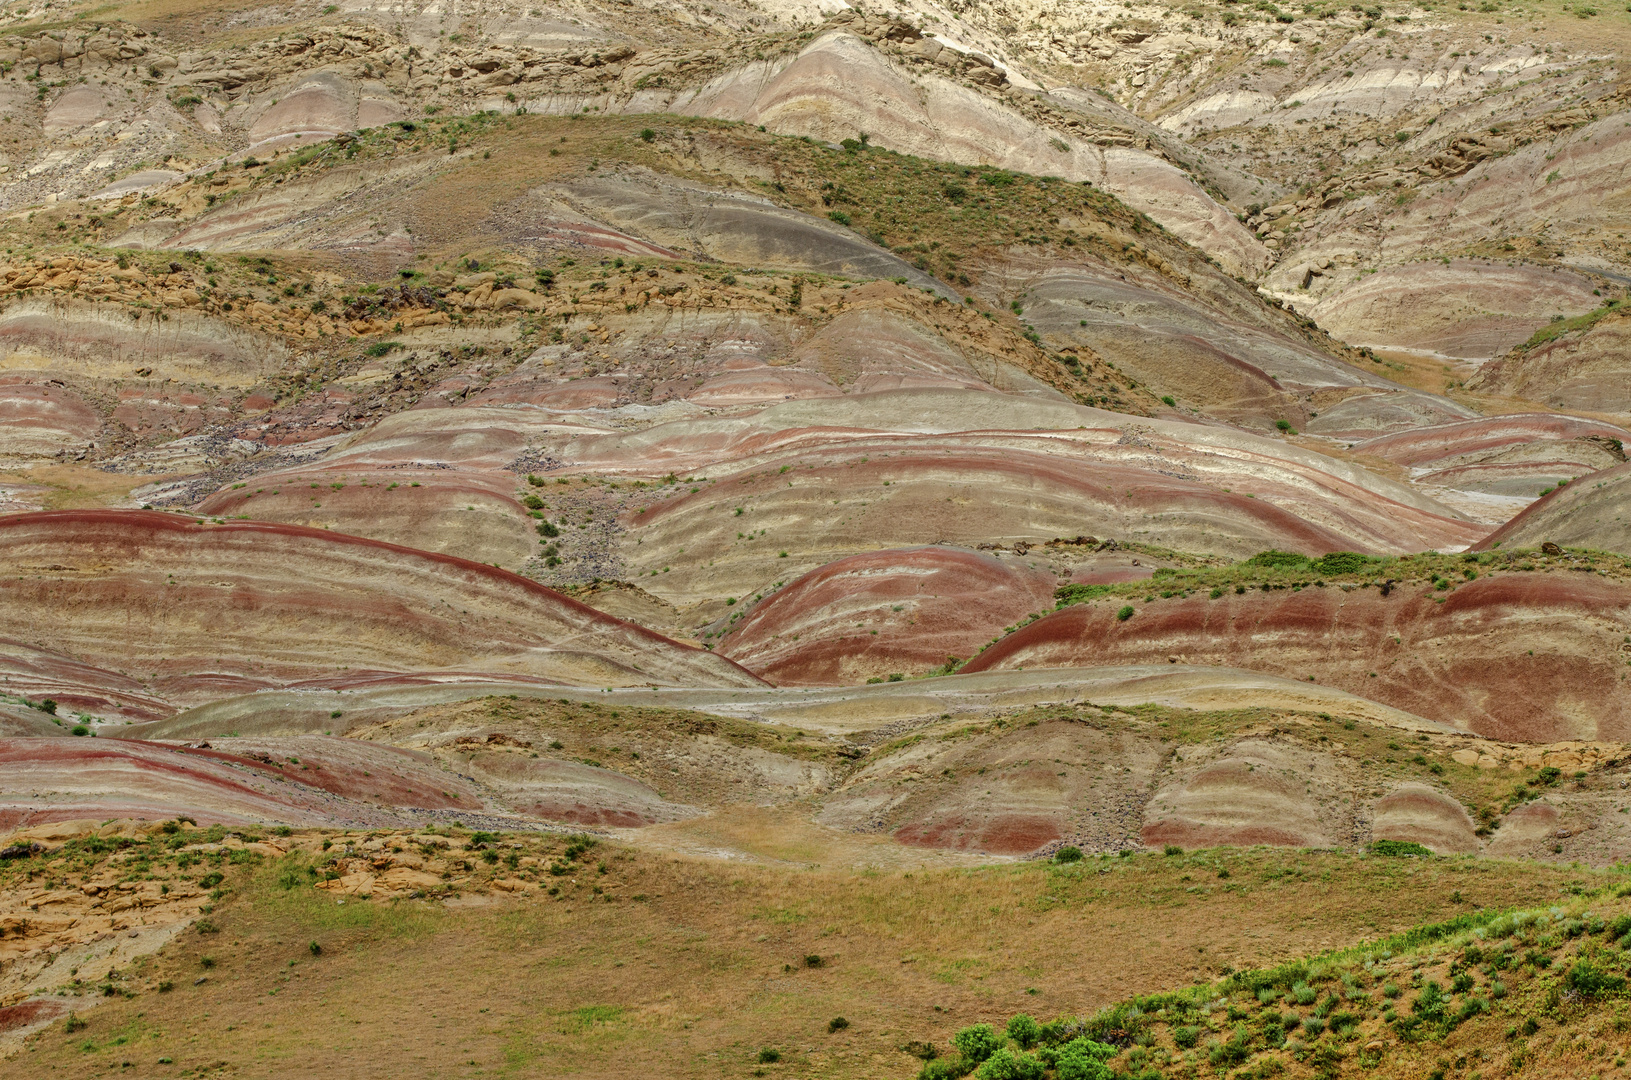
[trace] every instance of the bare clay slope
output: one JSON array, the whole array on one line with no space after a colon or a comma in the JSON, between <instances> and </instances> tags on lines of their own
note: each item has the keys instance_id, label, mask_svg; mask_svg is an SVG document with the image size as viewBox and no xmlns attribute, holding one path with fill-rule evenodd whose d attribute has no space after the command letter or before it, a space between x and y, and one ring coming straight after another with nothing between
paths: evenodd
<instances>
[{"instance_id":1,"label":"bare clay slope","mask_svg":"<svg viewBox=\"0 0 1631 1080\"><path fill-rule=\"evenodd\" d=\"M1589 547L1631 555L1631 465L1619 466L1583 477L1543 497L1477 545L1481 549L1532 547L1549 542L1572 547Z\"/></svg>"},{"instance_id":2,"label":"bare clay slope","mask_svg":"<svg viewBox=\"0 0 1631 1080\"><path fill-rule=\"evenodd\" d=\"M1529 399L1554 408L1622 416L1631 414L1631 369L1627 363L1627 347L1631 340L1631 323L1624 308L1601 306L1576 318L1548 326L1529 341L1517 344L1482 367L1468 383L1472 388Z\"/></svg>"},{"instance_id":3,"label":"bare clay slope","mask_svg":"<svg viewBox=\"0 0 1631 1080\"><path fill-rule=\"evenodd\" d=\"M574 683L686 683L702 685L751 685L755 680L733 664L607 616L515 575L463 560L300 527L241 523L210 525L162 513L96 511L17 515L0 519L0 564L5 567L4 607L46 644L71 654L109 658L178 699L194 698L222 676L250 685L272 685L353 667L417 670L447 667L492 667Z\"/></svg>"}]
</instances>

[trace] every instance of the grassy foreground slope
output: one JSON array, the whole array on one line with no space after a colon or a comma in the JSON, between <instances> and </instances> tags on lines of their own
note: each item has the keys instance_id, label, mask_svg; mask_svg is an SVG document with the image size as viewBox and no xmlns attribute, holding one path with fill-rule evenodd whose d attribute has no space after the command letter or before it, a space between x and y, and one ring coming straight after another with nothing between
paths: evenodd
<instances>
[{"instance_id":1,"label":"grassy foreground slope","mask_svg":"<svg viewBox=\"0 0 1631 1080\"><path fill-rule=\"evenodd\" d=\"M119 864L124 872L167 880L205 870L223 874L211 912L159 953L95 983L65 983L60 992L104 1001L35 1035L6 1065L6 1075L219 1075L476 1076L480 1075L877 1077L914 1075L930 1045L948 1057L954 1031L1018 1014L1092 1016L1114 1005L1129 1037L1110 1064L1121 1071L1160 1065L1166 1075L1214 1075L1206 1043L1247 1023L1253 1070L1272 1057L1297 1076L1319 1062L1257 1047L1267 1009L1315 1015L1347 972L1370 1001L1341 1005L1373 1028L1384 1003L1409 1013L1411 950L1396 945L1384 977L1407 989L1396 1003L1382 995L1383 974L1362 965L1376 950L1349 951L1295 979L1318 991L1309 1005L1258 1004L1251 968L1459 917L1476 922L1492 909L1592 903L1605 918L1627 905L1594 898L1623 880L1615 872L1459 858L1387 858L1309 851L1214 851L955 869L866 872L722 864L681 859L604 842L586 851L564 835L483 837L452 831L429 843L399 834L295 833L288 850L185 868L159 844ZM1522 974L1528 951L1600 947L1602 934L1552 941L1550 924L1526 923L1505 996L1450 1037L1449 1050L1481 1024L1544 1023L1531 1059L1575 1007L1544 1002L1556 973ZM425 874L446 865L443 885L365 899L329 881L346 850L368 847L375 864L420 860ZM105 869L94 857L41 855L8 861L0 886L63 885ZM1125 999L1189 984L1199 988L1161 1001L1228 1002L1166 1015L1128 1026ZM1339 1047L1338 1071L1353 1072L1366 1040L1338 1034L1305 1043ZM1193 1055L1171 1051L1170 1019L1205 1030ZM1430 1040L1383 1055L1403 1062L1439 1052ZM1446 987L1445 956L1419 969ZM1461 939L1418 935L1422 949L1447 947Z\"/></svg>"}]
</instances>

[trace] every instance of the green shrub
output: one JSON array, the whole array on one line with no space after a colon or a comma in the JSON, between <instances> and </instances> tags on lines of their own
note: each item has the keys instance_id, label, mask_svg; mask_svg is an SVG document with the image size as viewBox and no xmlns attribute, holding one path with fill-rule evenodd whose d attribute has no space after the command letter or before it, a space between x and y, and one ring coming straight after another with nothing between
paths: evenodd
<instances>
[{"instance_id":1,"label":"green shrub","mask_svg":"<svg viewBox=\"0 0 1631 1080\"><path fill-rule=\"evenodd\" d=\"M1112 590L1112 586L1103 584L1088 585L1080 584L1071 584L1062 586L1055 590L1054 596L1058 607L1062 607L1096 598Z\"/></svg>"},{"instance_id":2,"label":"green shrub","mask_svg":"<svg viewBox=\"0 0 1631 1080\"><path fill-rule=\"evenodd\" d=\"M1385 839L1377 841L1370 845L1369 851L1375 855L1393 857L1428 857L1433 854L1429 849L1418 843Z\"/></svg>"},{"instance_id":3,"label":"green shrub","mask_svg":"<svg viewBox=\"0 0 1631 1080\"><path fill-rule=\"evenodd\" d=\"M1038 1042L1042 1034L1042 1025L1034 1018L1026 1014L1017 1014L1009 1020L1006 1026L1006 1033L1023 1050L1029 1050Z\"/></svg>"},{"instance_id":4,"label":"green shrub","mask_svg":"<svg viewBox=\"0 0 1631 1080\"><path fill-rule=\"evenodd\" d=\"M1055 1073L1057 1080L1111 1080L1114 1074L1104 1061L1116 1055L1118 1048L1083 1037L1079 1037L1066 1044L1054 1053L1055 1063ZM1198 1029L1179 1029L1174 1035L1187 1030L1196 1033L1188 1045L1194 1045L1194 1038L1198 1038Z\"/></svg>"},{"instance_id":5,"label":"green shrub","mask_svg":"<svg viewBox=\"0 0 1631 1080\"><path fill-rule=\"evenodd\" d=\"M1298 569L1310 563L1308 557L1295 553L1271 549L1257 553L1245 562L1245 566L1277 569Z\"/></svg>"},{"instance_id":6,"label":"green shrub","mask_svg":"<svg viewBox=\"0 0 1631 1080\"><path fill-rule=\"evenodd\" d=\"M1227 1068L1244 1063L1251 1055L1248 1033L1244 1025L1238 1025L1228 1041L1214 1043L1209 1049L1208 1060L1213 1067L1221 1071Z\"/></svg>"},{"instance_id":7,"label":"green shrub","mask_svg":"<svg viewBox=\"0 0 1631 1080\"><path fill-rule=\"evenodd\" d=\"M778 1062L781 1057L780 1052L773 1048L765 1047L759 1051L757 1061L762 1064L768 1064Z\"/></svg>"},{"instance_id":8,"label":"green shrub","mask_svg":"<svg viewBox=\"0 0 1631 1080\"><path fill-rule=\"evenodd\" d=\"M1198 1041L1201 1029L1196 1026L1180 1026L1173 1029L1173 1038L1176 1045L1180 1048L1188 1049L1194 1047Z\"/></svg>"},{"instance_id":9,"label":"green shrub","mask_svg":"<svg viewBox=\"0 0 1631 1080\"><path fill-rule=\"evenodd\" d=\"M1578 960L1564 976L1564 985L1584 996L1589 997L1609 993L1617 993L1625 988L1626 982L1624 977L1607 971L1597 966L1589 959Z\"/></svg>"},{"instance_id":10,"label":"green shrub","mask_svg":"<svg viewBox=\"0 0 1631 1080\"><path fill-rule=\"evenodd\" d=\"M960 1057L937 1058L928 1061L920 1072L918 1080L958 1080L971 1072L974 1066Z\"/></svg>"},{"instance_id":11,"label":"green shrub","mask_svg":"<svg viewBox=\"0 0 1631 1080\"><path fill-rule=\"evenodd\" d=\"M1163 850L1164 855L1170 857L1182 856L1185 850L1179 846L1173 845L1166 845Z\"/></svg>"},{"instance_id":12,"label":"green shrub","mask_svg":"<svg viewBox=\"0 0 1631 1080\"><path fill-rule=\"evenodd\" d=\"M1130 605L1124 605L1117 613L1116 617L1118 621L1125 621L1131 618L1134 613L1134 608Z\"/></svg>"},{"instance_id":13,"label":"green shrub","mask_svg":"<svg viewBox=\"0 0 1631 1080\"><path fill-rule=\"evenodd\" d=\"M977 1070L976 1075L980 1080L1043 1080L1045 1068L1042 1062L1034 1056L1005 1047L994 1052Z\"/></svg>"},{"instance_id":14,"label":"green shrub","mask_svg":"<svg viewBox=\"0 0 1631 1080\"><path fill-rule=\"evenodd\" d=\"M1055 852L1054 861L1061 864L1067 864L1082 861L1083 854L1079 847L1071 846L1065 846Z\"/></svg>"},{"instance_id":15,"label":"green shrub","mask_svg":"<svg viewBox=\"0 0 1631 1080\"><path fill-rule=\"evenodd\" d=\"M848 226L851 224L851 219L847 213L837 210L833 210L828 213L829 219L841 225Z\"/></svg>"},{"instance_id":16,"label":"green shrub","mask_svg":"<svg viewBox=\"0 0 1631 1080\"><path fill-rule=\"evenodd\" d=\"M1359 553L1342 551L1329 553L1311 562L1311 569L1318 573L1332 575L1363 573L1371 560Z\"/></svg>"},{"instance_id":17,"label":"green shrub","mask_svg":"<svg viewBox=\"0 0 1631 1080\"><path fill-rule=\"evenodd\" d=\"M1442 989L1435 981L1429 980L1423 986L1412 1006L1412 1013L1423 1020L1432 1021L1442 1019L1445 1009L1445 999Z\"/></svg>"},{"instance_id":18,"label":"green shrub","mask_svg":"<svg viewBox=\"0 0 1631 1080\"><path fill-rule=\"evenodd\" d=\"M850 1026L850 1023L845 1017L836 1017L829 1021L828 1028L828 1033L834 1033L846 1029Z\"/></svg>"},{"instance_id":19,"label":"green shrub","mask_svg":"<svg viewBox=\"0 0 1631 1080\"><path fill-rule=\"evenodd\" d=\"M960 1030L952 1037L952 1042L963 1058L976 1065L982 1063L994 1054L1001 1045L1001 1041L989 1024L978 1024Z\"/></svg>"}]
</instances>

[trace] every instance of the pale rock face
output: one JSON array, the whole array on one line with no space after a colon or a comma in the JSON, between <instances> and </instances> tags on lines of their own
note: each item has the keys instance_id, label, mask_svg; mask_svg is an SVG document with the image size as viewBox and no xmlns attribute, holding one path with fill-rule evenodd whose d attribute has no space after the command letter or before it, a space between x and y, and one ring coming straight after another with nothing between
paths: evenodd
<instances>
[{"instance_id":1,"label":"pale rock face","mask_svg":"<svg viewBox=\"0 0 1631 1080\"><path fill-rule=\"evenodd\" d=\"M1337 336L1363 346L1424 350L1452 357L1486 360L1526 340L1537 326L1560 314L1572 317L1599 305L1592 280L1581 273L1533 266L1509 266L1493 260L1454 260L1448 267L1439 262L1410 262L1362 276L1349 272L1330 288L1319 288L1319 300L1307 306L1308 313ZM1293 284L1287 280L1287 295L1296 297Z\"/></svg>"},{"instance_id":2,"label":"pale rock face","mask_svg":"<svg viewBox=\"0 0 1631 1080\"><path fill-rule=\"evenodd\" d=\"M359 83L339 71L325 70L302 74L267 96L268 104L259 108L246 133L252 148L264 148L292 140L303 141L327 139L344 132L379 126L403 118L403 106L379 83Z\"/></svg>"},{"instance_id":3,"label":"pale rock face","mask_svg":"<svg viewBox=\"0 0 1631 1080\"><path fill-rule=\"evenodd\" d=\"M107 115L107 104L101 92L94 87L80 86L68 90L55 100L47 110L44 122L44 130L47 135L55 135L78 130L96 123Z\"/></svg>"},{"instance_id":4,"label":"pale rock face","mask_svg":"<svg viewBox=\"0 0 1631 1080\"><path fill-rule=\"evenodd\" d=\"M1217 258L1232 272L1254 272L1265 263L1262 247L1237 221L1179 170L1154 155L1122 148L1101 148L1033 122L990 97L937 76L909 77L859 38L838 32L818 39L780 71L757 65L709 85L675 107L763 125L775 130L835 142L866 132L873 143L905 153L973 165L984 165L1096 183Z\"/></svg>"}]
</instances>

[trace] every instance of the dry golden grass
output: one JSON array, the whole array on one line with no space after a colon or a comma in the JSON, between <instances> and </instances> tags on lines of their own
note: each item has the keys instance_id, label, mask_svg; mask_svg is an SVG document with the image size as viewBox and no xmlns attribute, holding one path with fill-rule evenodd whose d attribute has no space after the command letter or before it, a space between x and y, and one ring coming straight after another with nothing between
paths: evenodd
<instances>
[{"instance_id":1,"label":"dry golden grass","mask_svg":"<svg viewBox=\"0 0 1631 1080\"><path fill-rule=\"evenodd\" d=\"M685 859L605 844L603 876L586 869L561 879L557 898L339 903L310 886L279 887L279 864L248 871L211 914L219 934L188 933L131 978L138 992L84 1013L90 1026L71 1035L55 1024L6 1065L6 1076L228 1074L245 1077L329 1074L353 1077L527 1075L711 1077L750 1075L764 1046L783 1054L767 1075L823 1077L910 1076L919 1063L898 1048L913 1039L942 1043L956 1027L1027 1011L1040 1016L1089 1013L1115 1000L1370 937L1484 906L1539 905L1610 880L1605 872L1470 859L1386 860L1331 853L1257 850L1085 861L1070 867L1036 864L889 872L797 870ZM851 1021L848 1030L827 1032L836 1015Z\"/></svg>"},{"instance_id":2,"label":"dry golden grass","mask_svg":"<svg viewBox=\"0 0 1631 1080\"><path fill-rule=\"evenodd\" d=\"M0 481L47 488L41 496L44 510L75 509L123 505L128 505L130 492L139 486L154 482L155 477L114 474L85 466L49 464L26 470L0 470Z\"/></svg>"}]
</instances>

